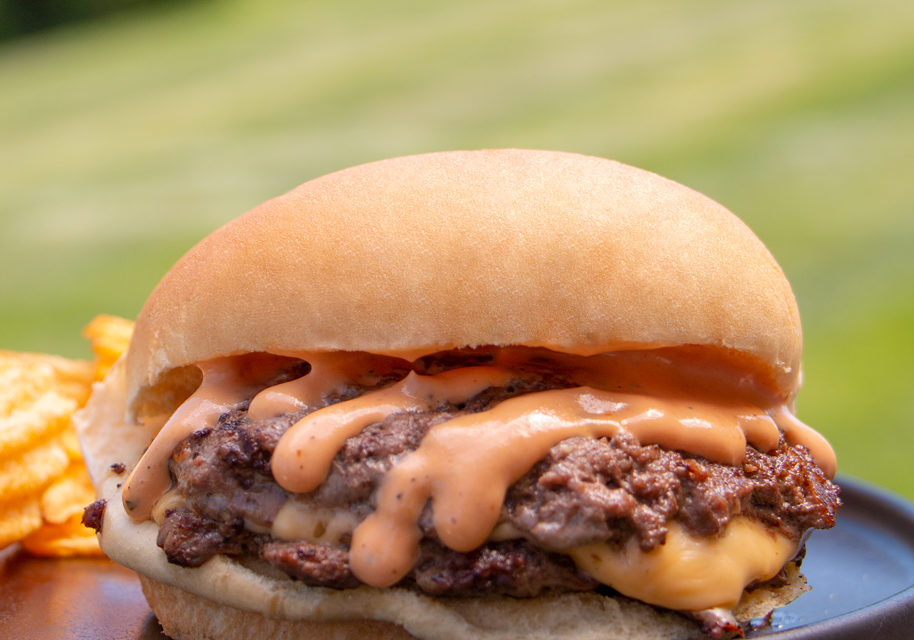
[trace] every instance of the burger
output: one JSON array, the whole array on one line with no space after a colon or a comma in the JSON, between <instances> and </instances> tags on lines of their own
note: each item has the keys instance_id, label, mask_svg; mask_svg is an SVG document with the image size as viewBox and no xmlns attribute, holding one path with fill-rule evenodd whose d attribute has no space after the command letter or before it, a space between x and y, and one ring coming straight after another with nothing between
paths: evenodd
<instances>
[{"instance_id":1,"label":"burger","mask_svg":"<svg viewBox=\"0 0 914 640\"><path fill-rule=\"evenodd\" d=\"M742 634L747 622L794 598L807 587L797 569L809 530L833 526L839 502L833 451L825 439L794 416L800 378L801 328L795 299L782 271L758 238L723 206L675 182L613 161L568 153L526 150L482 150L424 154L370 163L317 178L244 214L203 239L166 274L141 309L127 354L100 384L78 419L81 441L99 496L84 515L109 557L138 572L147 599L167 634L176 638L685 638Z\"/></svg>"}]
</instances>

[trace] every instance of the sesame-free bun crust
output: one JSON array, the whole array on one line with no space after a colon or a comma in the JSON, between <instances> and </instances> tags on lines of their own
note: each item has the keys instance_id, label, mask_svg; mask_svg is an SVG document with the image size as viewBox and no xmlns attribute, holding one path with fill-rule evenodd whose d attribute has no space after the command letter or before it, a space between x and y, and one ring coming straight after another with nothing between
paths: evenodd
<instances>
[{"instance_id":1,"label":"sesame-free bun crust","mask_svg":"<svg viewBox=\"0 0 914 640\"><path fill-rule=\"evenodd\" d=\"M419 355L462 346L529 345L588 355L620 349L699 345L746 355L785 397L794 394L798 383L801 336L798 312L790 286L772 256L745 224L716 202L680 184L618 162L576 154L525 150L485 150L417 155L361 165L315 179L246 213L201 241L171 269L151 295L138 318L127 361L128 387L133 400L170 370L218 356L255 351L281 352L343 350Z\"/></svg>"},{"instance_id":2,"label":"sesame-free bun crust","mask_svg":"<svg viewBox=\"0 0 914 640\"><path fill-rule=\"evenodd\" d=\"M612 640L685 640L699 636L697 625L670 612L664 612L634 601L591 594L569 594L543 597L532 600L501 598L492 599L414 600L404 593L394 594L402 599L403 610L398 612L404 624L412 628L418 637L396 622L363 619L314 621L268 616L258 611L228 605L140 575L144 593L166 634L176 640L246 640L254 638L276 640L365 640L414 640L418 638L441 638L463 640L607 640L607 629L612 629Z\"/></svg>"},{"instance_id":3,"label":"sesame-free bun crust","mask_svg":"<svg viewBox=\"0 0 914 640\"><path fill-rule=\"evenodd\" d=\"M608 636L616 640L683 640L700 636L697 626L683 618L621 597L597 596L593 594L567 594L526 601L507 598L478 600L466 599L451 602L451 611L445 603L444 610L461 620L456 625L434 621L449 617L432 605L423 611L421 604L414 611L442 637L458 637L466 633L474 640L545 639L605 640ZM141 575L142 589L165 633L176 640L248 640L252 638L268 638L272 640L310 640L330 638L334 640L415 640L415 636L395 622L363 619L320 621L289 619L268 616L256 610L238 608ZM810 588L792 563L787 570L789 581L779 588L760 588L748 594L735 612L737 619L743 622L765 616L773 609L787 604Z\"/></svg>"}]
</instances>

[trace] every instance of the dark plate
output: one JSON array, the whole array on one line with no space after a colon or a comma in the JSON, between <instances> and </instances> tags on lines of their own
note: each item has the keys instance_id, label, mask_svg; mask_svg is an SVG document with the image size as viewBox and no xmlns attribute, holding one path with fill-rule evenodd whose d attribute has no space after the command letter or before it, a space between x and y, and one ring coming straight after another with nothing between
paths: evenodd
<instances>
[{"instance_id":1,"label":"dark plate","mask_svg":"<svg viewBox=\"0 0 914 640\"><path fill-rule=\"evenodd\" d=\"M813 590L774 614L770 628L753 632L749 637L770 640L847 640L865 638L884 640L908 640L914 637L914 504L845 477L839 478L844 504L836 528L812 534L802 569ZM165 638L146 604L134 574L102 559L42 560L8 550L0 554L0 637L27 640L82 638L96 640L161 640Z\"/></svg>"}]
</instances>

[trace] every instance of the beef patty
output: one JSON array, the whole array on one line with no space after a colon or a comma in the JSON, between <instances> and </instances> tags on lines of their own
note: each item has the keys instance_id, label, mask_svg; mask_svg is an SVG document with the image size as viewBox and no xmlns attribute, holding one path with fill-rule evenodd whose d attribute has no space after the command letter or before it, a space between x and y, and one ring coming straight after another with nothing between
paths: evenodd
<instances>
[{"instance_id":1,"label":"beef patty","mask_svg":"<svg viewBox=\"0 0 914 640\"><path fill-rule=\"evenodd\" d=\"M737 513L760 521L797 541L806 529L833 527L839 489L826 478L805 448L782 443L768 454L748 446L743 465L734 467L650 445L642 447L631 434L622 432L611 438L571 438L561 442L507 491L498 530L507 533L468 554L455 552L438 542L428 505L419 523L424 536L420 558L402 584L434 595L501 594L530 597L549 590L592 590L599 585L557 550L600 541L622 545L634 537L645 552L664 543L669 521L677 521L696 536L714 535ZM341 588L359 585L348 566L348 533L331 542L273 539L269 531L281 507L291 498L316 509L345 510L356 523L374 511L373 494L386 473L402 455L416 449L430 427L465 413L483 411L512 396L571 384L559 378L534 372L502 387L491 388L461 404L440 406L434 411L396 413L347 440L336 456L324 483L308 495L293 496L276 484L270 472L270 457L281 435L305 413L252 421L244 404L223 415L215 426L199 430L177 445L169 464L174 483L170 505L160 523L158 542L172 563L197 567L215 554L260 559L311 585ZM358 395L363 389L350 388L327 404Z\"/></svg>"}]
</instances>

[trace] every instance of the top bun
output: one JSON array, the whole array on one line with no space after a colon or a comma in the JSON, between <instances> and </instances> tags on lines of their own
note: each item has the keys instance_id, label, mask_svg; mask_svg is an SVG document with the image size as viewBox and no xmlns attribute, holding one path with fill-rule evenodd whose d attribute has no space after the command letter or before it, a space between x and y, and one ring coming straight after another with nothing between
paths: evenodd
<instances>
[{"instance_id":1,"label":"top bun","mask_svg":"<svg viewBox=\"0 0 914 640\"><path fill-rule=\"evenodd\" d=\"M127 359L128 394L134 400L170 370L220 356L254 351L281 352L354 350L413 357L456 347L486 345L527 345L580 354L594 354L624 349L698 345L734 352L750 362L784 397L792 397L798 386L801 332L794 294L775 260L749 228L720 204L671 180L610 160L568 153L511 149L430 153L365 164L317 178L244 214L199 242L165 275L140 312Z\"/></svg>"}]
</instances>

